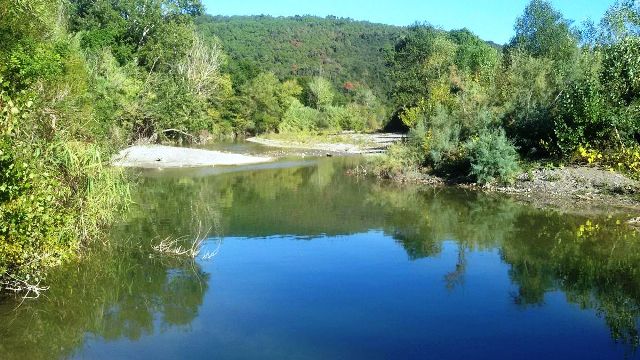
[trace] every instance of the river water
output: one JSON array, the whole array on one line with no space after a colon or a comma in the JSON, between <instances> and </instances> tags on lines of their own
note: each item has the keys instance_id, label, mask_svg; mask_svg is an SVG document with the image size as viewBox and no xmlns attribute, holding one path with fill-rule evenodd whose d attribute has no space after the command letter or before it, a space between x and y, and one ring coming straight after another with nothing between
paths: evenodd
<instances>
[{"instance_id":1,"label":"river water","mask_svg":"<svg viewBox=\"0 0 640 360\"><path fill-rule=\"evenodd\" d=\"M38 300L21 302L9 300L0 303L0 359L86 358L90 359L177 358L261 359L393 359L422 358L445 359L543 358L618 359L639 357L637 350L640 309L640 236L615 216L572 216L532 208L499 195L383 183L344 174L361 160L357 158L294 158L252 167L153 171L142 172L131 211L109 234L109 244L87 252L81 261L58 268L49 278L50 290ZM206 239L196 260L158 254L151 248L167 237L187 243L199 234Z\"/></svg>"}]
</instances>

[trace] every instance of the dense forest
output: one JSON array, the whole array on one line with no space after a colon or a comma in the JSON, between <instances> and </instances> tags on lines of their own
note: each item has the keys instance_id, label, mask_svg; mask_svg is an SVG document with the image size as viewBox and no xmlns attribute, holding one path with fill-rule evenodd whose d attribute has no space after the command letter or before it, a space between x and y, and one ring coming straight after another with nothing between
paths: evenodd
<instances>
[{"instance_id":1,"label":"dense forest","mask_svg":"<svg viewBox=\"0 0 640 360\"><path fill-rule=\"evenodd\" d=\"M349 88L359 84L372 89L375 95L386 100L391 90L391 80L385 65L385 56L405 33L406 28L333 17L323 18L308 16L284 17L256 16L236 16L232 17L212 16L205 16L197 19L198 28L205 37L218 37L231 60L229 64L229 71L238 85L262 72L269 71L281 79L321 76L330 80L336 88Z\"/></svg>"},{"instance_id":2,"label":"dense forest","mask_svg":"<svg viewBox=\"0 0 640 360\"><path fill-rule=\"evenodd\" d=\"M405 28L334 18L208 17L200 0L0 0L0 290L36 291L46 269L78 255L128 202L129 183L124 174L108 165L112 152L131 143L191 143L263 133L335 133L343 130L376 131L391 121L400 122L409 130L409 141L396 145L375 165L380 176L397 177L412 169L428 169L439 175L482 183L511 181L523 163L533 160L576 161L596 163L637 176L640 169L640 2L632 0L617 1L600 22L575 25L544 0L533 0L516 21L514 38L503 47L488 43L467 30L444 31L424 23Z\"/></svg>"}]
</instances>

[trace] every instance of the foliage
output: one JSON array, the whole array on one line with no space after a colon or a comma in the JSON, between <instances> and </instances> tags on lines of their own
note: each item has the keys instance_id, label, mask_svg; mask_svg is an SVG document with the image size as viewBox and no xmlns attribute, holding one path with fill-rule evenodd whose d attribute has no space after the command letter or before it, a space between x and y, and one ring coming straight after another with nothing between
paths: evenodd
<instances>
[{"instance_id":1,"label":"foliage","mask_svg":"<svg viewBox=\"0 0 640 360\"><path fill-rule=\"evenodd\" d=\"M245 85L241 92L249 99L248 110L249 116L255 123L255 132L259 133L266 132L271 132L276 130L287 108L291 103L292 98L299 96L302 90L296 83L282 84L273 73L262 73Z\"/></svg>"},{"instance_id":2,"label":"foliage","mask_svg":"<svg viewBox=\"0 0 640 360\"><path fill-rule=\"evenodd\" d=\"M177 72L186 82L190 88L191 93L203 98L213 97L218 90L222 82L220 69L223 62L223 54L219 44L207 44L200 36L196 36L191 47L182 59L177 68Z\"/></svg>"},{"instance_id":3,"label":"foliage","mask_svg":"<svg viewBox=\"0 0 640 360\"><path fill-rule=\"evenodd\" d=\"M596 41L605 44L615 44L627 38L640 36L640 5L637 0L619 0L605 13L600 23L600 27Z\"/></svg>"},{"instance_id":4,"label":"foliage","mask_svg":"<svg viewBox=\"0 0 640 360\"><path fill-rule=\"evenodd\" d=\"M517 19L515 27L515 35L511 42L510 46L524 51L536 58L547 58L564 64L570 62L574 57L577 51L577 37L572 31L570 27L570 22L563 18L562 14L553 8L550 2L546 0L532 0L525 9L523 15Z\"/></svg>"},{"instance_id":5,"label":"foliage","mask_svg":"<svg viewBox=\"0 0 640 360\"><path fill-rule=\"evenodd\" d=\"M584 145L616 154L623 148L635 145L640 137L640 106L638 82L638 64L640 44L638 38L639 8L637 2L632 0L618 2L609 10L598 30L593 24L580 31L546 0L532 0L515 23L515 35L500 55L495 48L464 29L446 32L421 24L411 26L389 55L387 64L394 82L393 97L397 118L410 128L411 135L421 139L414 147L424 152L425 163L452 176L465 171L463 161L471 143L490 148L488 144L499 143L505 139L495 134L503 130L521 154L529 158L552 157L570 158L579 146ZM484 180L491 178L491 174L478 176ZM505 153L514 146L503 145ZM487 138L485 142L478 142L477 138Z\"/></svg>"},{"instance_id":6,"label":"foliage","mask_svg":"<svg viewBox=\"0 0 640 360\"><path fill-rule=\"evenodd\" d=\"M20 281L32 284L41 283L43 267L56 265L70 254L69 250L77 248L77 243L68 231L62 230L72 222L69 211L62 207L56 202L67 197L68 190L62 187L55 177L48 173L41 173L36 165L36 158L19 159L15 155L15 144L5 137L0 144L0 163L2 171L0 175L0 253L0 289L6 287L20 289Z\"/></svg>"},{"instance_id":7,"label":"foliage","mask_svg":"<svg viewBox=\"0 0 640 360\"><path fill-rule=\"evenodd\" d=\"M57 265L73 256L80 246L80 241L95 238L103 225L113 220L114 210L122 206L128 192L128 188L120 171L103 166L102 149L97 146L80 142L67 143L63 138L56 137L47 144L39 140L25 140L23 123L32 124L34 110L29 109L32 103L28 101L21 106L10 99L6 93L2 93L0 104L4 120L5 130L0 139L0 195L0 238L0 288L34 291L36 285L42 281L46 267ZM33 137L39 134L32 128L29 135ZM18 118L22 124L16 124Z\"/></svg>"},{"instance_id":8,"label":"foliage","mask_svg":"<svg viewBox=\"0 0 640 360\"><path fill-rule=\"evenodd\" d=\"M368 131L378 129L382 123L381 119L385 116L384 108L370 90L363 87L356 88L352 101L345 105L335 105L331 103L334 97L334 89L329 81L320 77L313 78L308 86L306 107L299 99L303 89L294 81L289 81L278 85L276 77L271 74L268 81L259 76L250 83L260 80L261 85L272 83L271 87L276 89L280 87L275 96L280 100L272 104L278 104L278 113L285 111L279 118L273 118L274 123L278 123L277 128L280 133L290 133L298 131L307 132L336 132L342 130ZM268 109L268 105L261 108ZM271 132L274 129L266 129Z\"/></svg>"},{"instance_id":9,"label":"foliage","mask_svg":"<svg viewBox=\"0 0 640 360\"><path fill-rule=\"evenodd\" d=\"M607 112L603 91L597 81L588 79L583 82L572 85L561 95L555 108L554 121L555 134L560 151L564 154L571 154L587 138L593 146L606 146L608 142L614 139L613 135L615 128L611 126L611 116Z\"/></svg>"},{"instance_id":10,"label":"foliage","mask_svg":"<svg viewBox=\"0 0 640 360\"><path fill-rule=\"evenodd\" d=\"M317 130L318 120L320 117L320 113L318 110L304 106L299 100L294 99L285 113L281 122L278 126L279 133L288 133L300 131L313 131Z\"/></svg>"},{"instance_id":11,"label":"foliage","mask_svg":"<svg viewBox=\"0 0 640 360\"><path fill-rule=\"evenodd\" d=\"M622 106L637 105L640 98L640 37L631 37L604 48L603 69L601 76L601 80L611 97L610 101L617 106Z\"/></svg>"},{"instance_id":12,"label":"foliage","mask_svg":"<svg viewBox=\"0 0 640 360\"><path fill-rule=\"evenodd\" d=\"M475 177L476 181L482 184L486 184L497 180L501 182L511 182L519 170L518 157L516 150L512 143L506 138L504 131L503 130L481 132L478 137L470 139L465 145L471 166L470 174Z\"/></svg>"},{"instance_id":13,"label":"foliage","mask_svg":"<svg viewBox=\"0 0 640 360\"><path fill-rule=\"evenodd\" d=\"M630 148L615 148L605 151L601 151L595 148L580 145L574 154L579 162L585 163L589 165L600 165L612 171L618 171L628 175L635 179L640 179L640 146L636 145Z\"/></svg>"},{"instance_id":14,"label":"foliage","mask_svg":"<svg viewBox=\"0 0 640 360\"><path fill-rule=\"evenodd\" d=\"M420 151L416 151L416 148L407 144L393 144L388 148L386 156L376 157L371 160L369 164L376 176L387 179L395 179L407 177L413 172L417 172L418 166L422 163Z\"/></svg>"},{"instance_id":15,"label":"foliage","mask_svg":"<svg viewBox=\"0 0 640 360\"><path fill-rule=\"evenodd\" d=\"M334 91L330 82L322 77L315 77L308 83L309 90L309 94L308 105L317 109L318 110L325 109L332 105L334 97Z\"/></svg>"},{"instance_id":16,"label":"foliage","mask_svg":"<svg viewBox=\"0 0 640 360\"><path fill-rule=\"evenodd\" d=\"M295 77L307 79L312 77L321 76L331 80L333 88L339 88L348 82L359 83L368 88L385 104L389 101L387 96L391 83L385 67L384 50L392 48L397 38L404 32L404 28L333 17L321 18L309 16L275 17L263 16L204 16L197 19L199 29L206 37L213 36L218 37L233 60L228 65L234 84L241 86L260 72L272 72L281 80Z\"/></svg>"},{"instance_id":17,"label":"foliage","mask_svg":"<svg viewBox=\"0 0 640 360\"><path fill-rule=\"evenodd\" d=\"M444 33L429 26L415 25L409 28L409 32L396 45L394 51L387 62L394 82L393 98L397 106L406 109L417 107L424 108L428 105L424 104L436 82L445 74L453 63L456 50L456 46Z\"/></svg>"},{"instance_id":18,"label":"foliage","mask_svg":"<svg viewBox=\"0 0 640 360\"><path fill-rule=\"evenodd\" d=\"M141 1L71 0L69 10L71 14L69 23L71 32L83 32L83 46L90 49L99 50L105 47L111 47L114 54L122 65L136 59L149 70L159 66L168 66L185 54L191 43L188 39L192 30L188 27L192 17L202 14L204 8L199 0L147 0Z\"/></svg>"},{"instance_id":19,"label":"foliage","mask_svg":"<svg viewBox=\"0 0 640 360\"><path fill-rule=\"evenodd\" d=\"M342 130L373 131L383 126L391 112L411 130L408 142L391 148L383 173L389 175L424 165L449 176L474 176L479 182L508 181L517 167L516 147L524 157L569 157L584 150L588 160L592 150L603 156L593 161L631 173L637 173L636 151L640 137L640 14L636 0L622 0L613 5L599 25L579 31L545 0L532 0L516 23L514 37L505 48L484 41L466 29L446 32L421 23L405 28L334 18L215 17L205 16L200 0L92 0L50 1L0 0L0 140L2 171L0 208L5 226L0 243L0 276L40 277L42 267L65 260L88 239L98 237L100 225L109 223L128 192L122 175L104 165L114 149L135 141L203 142L218 137L272 132L293 133L337 132Z\"/></svg>"},{"instance_id":20,"label":"foliage","mask_svg":"<svg viewBox=\"0 0 640 360\"><path fill-rule=\"evenodd\" d=\"M504 103L504 119L505 127L509 136L515 139L516 144L526 153L537 156L541 153L548 156L549 151L544 146L553 141L553 125L550 115L550 109L556 93L559 81L553 68L554 64L552 60L544 58L536 58L523 52L516 52L509 55L510 66L508 70L502 74L500 89Z\"/></svg>"}]
</instances>

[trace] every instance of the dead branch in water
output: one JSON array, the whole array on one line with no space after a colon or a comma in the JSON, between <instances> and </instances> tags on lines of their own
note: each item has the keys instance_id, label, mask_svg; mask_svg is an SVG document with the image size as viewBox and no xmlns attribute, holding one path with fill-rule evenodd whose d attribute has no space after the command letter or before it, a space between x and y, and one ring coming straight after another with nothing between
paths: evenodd
<instances>
[{"instance_id":1,"label":"dead branch in water","mask_svg":"<svg viewBox=\"0 0 640 360\"><path fill-rule=\"evenodd\" d=\"M176 238L168 237L164 239L152 247L155 252L165 255L180 257L186 257L194 259L201 253L201 249L204 242L207 238L212 228L210 227L205 231L203 231L202 223L199 221L198 232L190 241L190 246L186 246L183 244L189 240L190 236L184 236ZM220 237L217 246L215 250L206 253L202 255L202 260L209 260L216 256L219 252L222 241Z\"/></svg>"},{"instance_id":2,"label":"dead branch in water","mask_svg":"<svg viewBox=\"0 0 640 360\"><path fill-rule=\"evenodd\" d=\"M35 299L39 298L42 292L47 291L50 287L41 286L39 281L37 284L31 284L24 280L9 276L9 279L0 281L0 288L4 290L11 291L15 293L21 293L25 294L21 296L23 301L29 299Z\"/></svg>"},{"instance_id":3,"label":"dead branch in water","mask_svg":"<svg viewBox=\"0 0 640 360\"><path fill-rule=\"evenodd\" d=\"M176 238L167 237L158 244L153 246L153 250L162 254L182 257L185 256L191 258L196 258L200 252L202 244L207 237L207 235L211 229L209 229L203 233L200 228L195 237L191 241L191 245L188 247L183 247L182 243L186 241L189 237L188 236L184 236Z\"/></svg>"},{"instance_id":4,"label":"dead branch in water","mask_svg":"<svg viewBox=\"0 0 640 360\"><path fill-rule=\"evenodd\" d=\"M220 237L218 240L216 249L212 251L206 253L202 255L202 260L207 261L212 259L218 254L222 243L222 239Z\"/></svg>"}]
</instances>

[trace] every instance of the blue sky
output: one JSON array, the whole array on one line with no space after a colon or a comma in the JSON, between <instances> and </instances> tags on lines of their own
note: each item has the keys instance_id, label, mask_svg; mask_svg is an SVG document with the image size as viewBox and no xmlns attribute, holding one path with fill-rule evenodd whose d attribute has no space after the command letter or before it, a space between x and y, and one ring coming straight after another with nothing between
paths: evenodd
<instances>
[{"instance_id":1,"label":"blue sky","mask_svg":"<svg viewBox=\"0 0 640 360\"><path fill-rule=\"evenodd\" d=\"M529 0L447 0L443 1L427 0L269 0L203 0L210 15L258 15L262 14L275 16L308 15L326 16L331 15L394 25L409 25L417 21L425 21L448 30L467 27L484 39L506 44L512 35L515 20L523 11ZM566 18L571 19L579 23L588 18L598 21L614 0L551 0L552 4L564 14Z\"/></svg>"}]
</instances>

